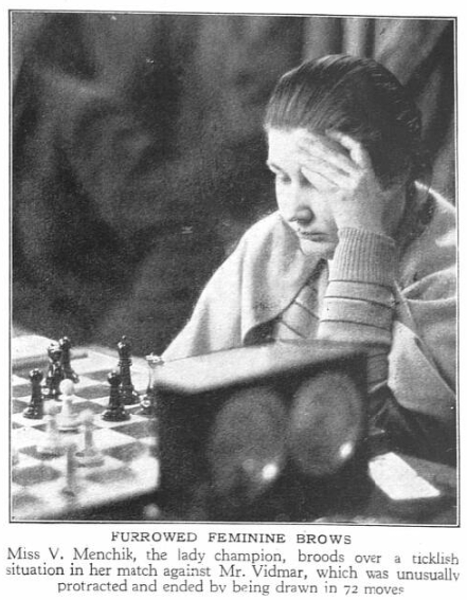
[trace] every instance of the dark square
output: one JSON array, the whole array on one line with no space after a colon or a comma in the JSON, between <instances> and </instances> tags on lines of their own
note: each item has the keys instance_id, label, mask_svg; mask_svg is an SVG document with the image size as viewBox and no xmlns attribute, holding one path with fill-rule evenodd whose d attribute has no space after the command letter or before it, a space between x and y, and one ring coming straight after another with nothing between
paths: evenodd
<instances>
[{"instance_id":1,"label":"dark square","mask_svg":"<svg viewBox=\"0 0 467 600\"><path fill-rule=\"evenodd\" d=\"M89 410L95 415L99 415L106 409L100 404L87 400L83 402L77 402L73 404L73 409L75 413L80 415L84 411ZM97 421L97 419L94 420Z\"/></svg>"},{"instance_id":2,"label":"dark square","mask_svg":"<svg viewBox=\"0 0 467 600\"><path fill-rule=\"evenodd\" d=\"M88 372L86 373L86 377L105 383L107 383L107 386L110 387L107 382L107 378L109 374L112 370L112 368L107 368L109 369ZM118 368L118 363L116 360L115 368Z\"/></svg>"},{"instance_id":3,"label":"dark square","mask_svg":"<svg viewBox=\"0 0 467 600\"><path fill-rule=\"evenodd\" d=\"M45 461L53 459L57 457L53 455L49 455L42 453L38 452L37 447L38 446L29 446L31 447L23 448L21 449L21 453L32 457L38 460L43 460ZM65 453L65 449L63 449L60 453L60 454L64 454Z\"/></svg>"},{"instance_id":4,"label":"dark square","mask_svg":"<svg viewBox=\"0 0 467 600\"><path fill-rule=\"evenodd\" d=\"M13 399L12 402L12 414L16 414L20 413L27 407L28 403L27 401L20 401L22 400Z\"/></svg>"},{"instance_id":5,"label":"dark square","mask_svg":"<svg viewBox=\"0 0 467 600\"><path fill-rule=\"evenodd\" d=\"M43 463L39 465L27 467L22 469L18 468L13 470L12 480L13 482L23 486L30 486L54 480L60 477L60 472L56 470L49 465Z\"/></svg>"},{"instance_id":6,"label":"dark square","mask_svg":"<svg viewBox=\"0 0 467 600\"><path fill-rule=\"evenodd\" d=\"M22 492L13 495L12 500L13 510L22 508L28 506L37 505L39 499L33 495L28 493L24 491L20 491Z\"/></svg>"},{"instance_id":7,"label":"dark square","mask_svg":"<svg viewBox=\"0 0 467 600\"><path fill-rule=\"evenodd\" d=\"M130 436L136 439L144 438L154 436L154 430L153 432L154 425L151 420L144 420L146 421L131 422L127 422L117 426L113 428L113 430Z\"/></svg>"},{"instance_id":8,"label":"dark square","mask_svg":"<svg viewBox=\"0 0 467 600\"><path fill-rule=\"evenodd\" d=\"M88 399L93 399L105 397L109 395L110 387L109 385L99 384L95 384L97 385L92 385L76 391L76 395Z\"/></svg>"},{"instance_id":9,"label":"dark square","mask_svg":"<svg viewBox=\"0 0 467 600\"><path fill-rule=\"evenodd\" d=\"M120 481L124 481L126 482L135 477L133 472L127 465L123 465L116 469L96 471L89 474L86 478L90 481L105 485L106 484L114 483Z\"/></svg>"},{"instance_id":10,"label":"dark square","mask_svg":"<svg viewBox=\"0 0 467 600\"><path fill-rule=\"evenodd\" d=\"M31 388L30 384L23 383L12 386L12 394L13 398L18 398L28 396L31 392Z\"/></svg>"},{"instance_id":11,"label":"dark square","mask_svg":"<svg viewBox=\"0 0 467 600\"><path fill-rule=\"evenodd\" d=\"M135 442L107 449L106 453L111 456L123 462L128 463L134 460L146 452L147 450L145 445L139 442L135 441Z\"/></svg>"}]
</instances>

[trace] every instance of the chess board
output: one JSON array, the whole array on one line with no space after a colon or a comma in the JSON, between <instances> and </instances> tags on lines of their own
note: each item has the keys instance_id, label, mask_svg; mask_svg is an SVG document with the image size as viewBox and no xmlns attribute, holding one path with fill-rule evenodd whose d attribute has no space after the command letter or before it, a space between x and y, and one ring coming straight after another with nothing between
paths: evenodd
<instances>
[{"instance_id":1,"label":"chess board","mask_svg":"<svg viewBox=\"0 0 467 600\"><path fill-rule=\"evenodd\" d=\"M118 354L104 349L72 348L71 365L80 378L75 385L74 410L79 414L90 410L94 416L94 443L105 459L99 466L76 466L74 494L67 492L67 454L52 456L41 454L38 449L46 438L47 417L35 420L24 418L23 412L30 402L31 393L30 370L37 367L46 373L48 364L47 349L52 340L34 335L12 339L12 360L10 422L11 426L10 445L11 454L10 477L10 519L14 522L105 520L141 520L147 506L153 507L158 494L159 466L155 420L137 414L140 408L137 404L125 407L131 416L126 422L103 421L102 414L108 405L110 387L106 377L118 364ZM370 475L375 483L375 491L363 515L358 515L356 522L407 522L424 521L424 514L431 514L436 507L447 507L443 522L453 524L457 522L457 475L455 469L414 458L387 453L370 459ZM148 382L148 368L145 360L133 357L131 369L132 383L140 396L145 392ZM84 446L84 433L81 426L76 432L59 432L63 445L73 444L79 452ZM326 515L326 522L355 521L354 517ZM152 513L150 518L162 519L164 515ZM55 401L45 400L45 409L49 405Z\"/></svg>"},{"instance_id":2,"label":"chess board","mask_svg":"<svg viewBox=\"0 0 467 600\"><path fill-rule=\"evenodd\" d=\"M90 410L94 416L93 436L96 447L103 453L103 463L98 466L76 466L74 494L67 493L67 452L57 456L44 455L38 451L46 435L46 417L37 420L25 418L22 413L29 403L31 392L29 370L37 367L47 373L47 350L50 340L36 336L22 336L12 340L11 406L10 410L11 428L11 520L17 522L44 520L61 520L98 513L101 507L126 502L155 491L158 480L158 463L156 455L155 423L153 419L138 415L139 405L126 406L131 419L121 422L104 421L101 416L108 404L109 394L108 373L118 365L117 353L113 356L102 351L78 348L71 350L72 367L80 378L75 385L74 411L79 414ZM147 389L148 371L144 359L134 359L131 368L132 381L136 391L142 394ZM78 452L84 447L84 433L81 425L76 432L59 432L60 441L64 446L75 445ZM44 406L46 410L54 400L46 400Z\"/></svg>"}]
</instances>

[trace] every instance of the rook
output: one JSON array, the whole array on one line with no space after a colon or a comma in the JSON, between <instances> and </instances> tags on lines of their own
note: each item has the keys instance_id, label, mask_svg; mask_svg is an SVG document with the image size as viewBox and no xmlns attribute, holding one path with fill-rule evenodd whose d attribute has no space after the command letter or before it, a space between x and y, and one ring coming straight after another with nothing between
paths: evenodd
<instances>
[{"instance_id":1,"label":"rook","mask_svg":"<svg viewBox=\"0 0 467 600\"><path fill-rule=\"evenodd\" d=\"M121 378L120 374L117 370L113 370L108 376L108 381L110 385L109 405L102 415L102 419L109 421L125 421L130 419L130 414L125 409L121 389L120 390Z\"/></svg>"}]
</instances>

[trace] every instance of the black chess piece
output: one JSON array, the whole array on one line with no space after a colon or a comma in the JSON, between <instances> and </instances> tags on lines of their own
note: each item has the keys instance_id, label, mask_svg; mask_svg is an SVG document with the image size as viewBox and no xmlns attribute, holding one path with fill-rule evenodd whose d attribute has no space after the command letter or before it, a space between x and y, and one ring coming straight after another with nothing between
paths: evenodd
<instances>
[{"instance_id":1,"label":"black chess piece","mask_svg":"<svg viewBox=\"0 0 467 600\"><path fill-rule=\"evenodd\" d=\"M44 392L45 397L49 399L59 400L60 393L61 393L59 388L61 381L65 378L62 363L62 348L54 341L47 349L49 360L50 361L45 381Z\"/></svg>"},{"instance_id":2,"label":"black chess piece","mask_svg":"<svg viewBox=\"0 0 467 600\"><path fill-rule=\"evenodd\" d=\"M71 380L74 384L79 382L79 377L76 373L72 368L70 362L70 351L72 346L71 342L69 338L65 336L59 340L59 346L62 350L61 363L64 378Z\"/></svg>"},{"instance_id":3,"label":"black chess piece","mask_svg":"<svg viewBox=\"0 0 467 600\"><path fill-rule=\"evenodd\" d=\"M32 389L30 402L27 408L23 412L23 417L30 419L42 419L44 414L43 405L44 398L42 393L41 382L43 378L43 372L38 369L32 369L29 374L29 378L31 382Z\"/></svg>"},{"instance_id":4,"label":"black chess piece","mask_svg":"<svg viewBox=\"0 0 467 600\"><path fill-rule=\"evenodd\" d=\"M122 392L121 389L121 376L118 370L112 370L108 376L108 380L110 387L109 403L107 409L102 414L102 419L109 421L125 421L130 419L130 415L126 410L124 405Z\"/></svg>"},{"instance_id":5,"label":"black chess piece","mask_svg":"<svg viewBox=\"0 0 467 600\"><path fill-rule=\"evenodd\" d=\"M138 404L140 401L139 395L135 390L131 378L131 366L132 362L131 357L131 346L126 336L122 336L121 340L118 344L119 361L118 365L120 370L123 401L125 405L131 405Z\"/></svg>"}]
</instances>

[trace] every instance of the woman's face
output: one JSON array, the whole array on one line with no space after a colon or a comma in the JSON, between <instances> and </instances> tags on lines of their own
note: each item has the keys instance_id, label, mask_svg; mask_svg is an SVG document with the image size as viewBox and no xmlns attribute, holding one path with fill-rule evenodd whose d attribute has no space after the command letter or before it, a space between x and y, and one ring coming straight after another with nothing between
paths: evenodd
<instances>
[{"instance_id":1,"label":"woman's face","mask_svg":"<svg viewBox=\"0 0 467 600\"><path fill-rule=\"evenodd\" d=\"M296 234L299 240L300 246L304 254L319 254L327 258L331 258L338 243L337 227L326 195L320 192L307 180L302 171L301 162L301 153L299 145L305 131L298 128L290 131L275 129L270 129L268 133L269 150L267 164L275 176L275 184L276 198L279 211L284 220Z\"/></svg>"}]
</instances>

